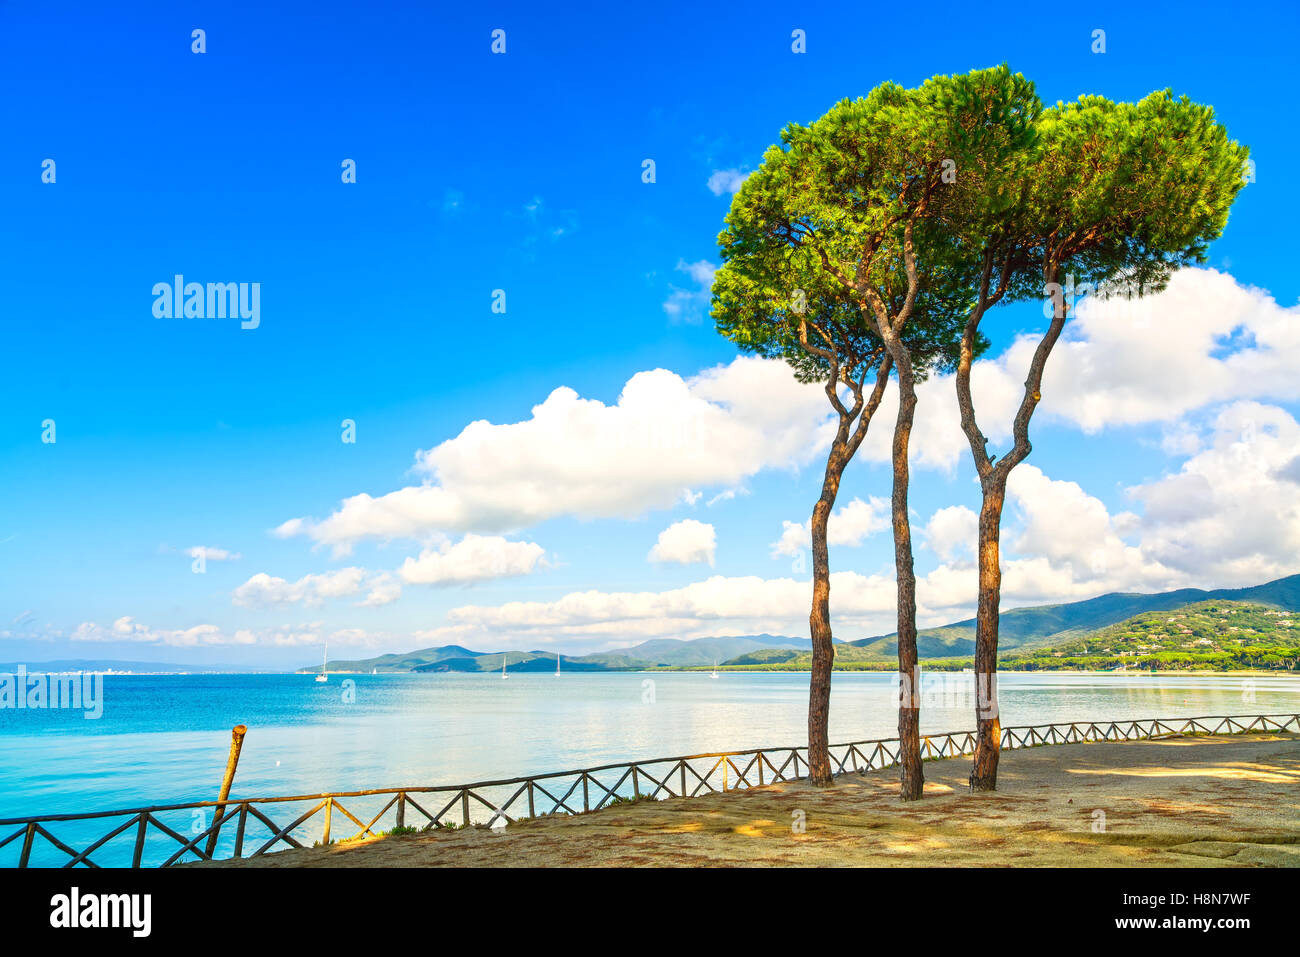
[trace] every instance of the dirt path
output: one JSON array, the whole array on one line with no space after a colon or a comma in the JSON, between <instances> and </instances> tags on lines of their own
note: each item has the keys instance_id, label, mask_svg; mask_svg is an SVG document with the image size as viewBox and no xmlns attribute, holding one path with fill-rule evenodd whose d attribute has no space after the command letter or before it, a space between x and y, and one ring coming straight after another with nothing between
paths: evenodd
<instances>
[{"instance_id":1,"label":"dirt path","mask_svg":"<svg viewBox=\"0 0 1300 957\"><path fill-rule=\"evenodd\" d=\"M966 788L969 757L926 762L926 799L906 806L897 801L896 770L844 776L826 790L798 782L684 800L644 801L580 816L524 821L492 832L485 829L448 830L277 853L258 858L195 866L346 867L471 866L1006 866L1300 866L1300 735L1253 735L1170 737L1152 741L1049 746L1003 753L997 793L972 795Z\"/></svg>"}]
</instances>

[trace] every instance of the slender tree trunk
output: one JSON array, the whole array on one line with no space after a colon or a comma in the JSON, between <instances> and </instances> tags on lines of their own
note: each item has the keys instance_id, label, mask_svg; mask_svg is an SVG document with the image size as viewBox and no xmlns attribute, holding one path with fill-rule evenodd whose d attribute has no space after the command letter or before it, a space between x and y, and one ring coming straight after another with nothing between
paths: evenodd
<instances>
[{"instance_id":1,"label":"slender tree trunk","mask_svg":"<svg viewBox=\"0 0 1300 957\"><path fill-rule=\"evenodd\" d=\"M816 786L829 785L832 779L829 752L828 719L834 652L829 606L830 581L827 534L829 518L837 495L842 473L847 461L838 443L832 449L828 458L822 494L814 508L811 519L813 594L810 616L810 631L812 654L808 719L809 743L808 747L809 781Z\"/></svg>"},{"instance_id":2,"label":"slender tree trunk","mask_svg":"<svg viewBox=\"0 0 1300 957\"><path fill-rule=\"evenodd\" d=\"M825 354L832 367L825 391L841 419L828 456L821 496L814 508L810 523L813 558L813 595L810 619L812 654L808 719L809 736L808 751L809 780L816 786L829 785L832 780L829 751L828 726L830 691L834 652L829 610L830 579L827 535L829 520L838 492L843 472L862 442L887 385L892 363L887 355L881 356L874 386L868 398L863 392L864 377L856 381L840 374L839 360L833 355ZM852 409L846 409L837 396L836 389L841 380L853 390L855 400ZM807 328L806 324L800 328L801 339L807 347ZM865 360L856 357L853 366Z\"/></svg>"},{"instance_id":3,"label":"slender tree trunk","mask_svg":"<svg viewBox=\"0 0 1300 957\"><path fill-rule=\"evenodd\" d=\"M892 520L895 549L897 597L897 648L900 676L899 721L901 800L918 800L923 794L924 777L920 748L919 719L920 704L918 682L919 676L916 625L916 590L908 505L909 470L908 450L916 403L915 384L909 361L897 362L900 400L892 448L893 485L892 496Z\"/></svg>"},{"instance_id":4,"label":"slender tree trunk","mask_svg":"<svg viewBox=\"0 0 1300 957\"><path fill-rule=\"evenodd\" d=\"M995 791L1000 750L1001 731L996 683L1001 573L1000 566L1000 527L1005 495L1005 479L1000 483L994 478L984 490L978 529L978 595L976 625L976 642L974 666L976 686L976 747L970 783L971 789L977 791Z\"/></svg>"},{"instance_id":5,"label":"slender tree trunk","mask_svg":"<svg viewBox=\"0 0 1300 957\"><path fill-rule=\"evenodd\" d=\"M996 292L989 296L989 285L993 270L994 259L990 252L985 259L978 301L964 331L955 378L962 427L970 446L983 491L978 534L978 587L975 659L977 740L970 785L973 791L996 790L1001 731L996 683L1001 573L1000 566L1000 527L1007 481L1012 470L1030 454L1029 425L1040 399L1044 366L1061 333L1069 310L1058 285L1052 320L1035 350L1024 385L1024 393L1012 424L1013 448L997 462L987 453L987 440L977 424L971 387L971 371L978 326L986 310L1003 298L1012 271L1009 261L1004 263ZM1059 260L1049 259L1043 270L1045 295L1059 282Z\"/></svg>"}]
</instances>

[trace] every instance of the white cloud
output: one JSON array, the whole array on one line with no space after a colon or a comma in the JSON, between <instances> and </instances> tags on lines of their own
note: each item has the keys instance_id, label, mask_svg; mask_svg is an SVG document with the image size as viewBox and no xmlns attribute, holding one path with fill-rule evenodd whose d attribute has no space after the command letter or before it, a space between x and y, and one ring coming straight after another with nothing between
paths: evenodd
<instances>
[{"instance_id":1,"label":"white cloud","mask_svg":"<svg viewBox=\"0 0 1300 957\"><path fill-rule=\"evenodd\" d=\"M953 561L963 556L973 557L978 531L978 515L966 506L951 506L936 510L922 530L921 537L925 545L943 561Z\"/></svg>"},{"instance_id":2,"label":"white cloud","mask_svg":"<svg viewBox=\"0 0 1300 957\"><path fill-rule=\"evenodd\" d=\"M1230 275L1207 269L1184 269L1175 274L1164 292L1137 300L1083 298L1048 361L1044 375L1042 400L1034 423L1061 422L1093 434L1110 427L1160 423L1166 425L1165 449L1173 455L1193 452L1183 416L1192 411L1238 399L1300 400L1300 375L1295 374L1295 357L1300 354L1300 307L1281 307L1265 291L1239 285ZM1040 334L1019 335L1001 355L977 361L972 370L972 386L978 422L990 441L991 452L1009 443L1011 422L1023 394L1023 381ZM970 454L956 414L954 376L942 374L921 384L910 449L915 464L950 471ZM870 461L889 462L892 428L873 426L860 454ZM897 393L891 388L876 415L876 423L892 423L897 409ZM995 325L1000 316L995 310L985 322Z\"/></svg>"},{"instance_id":3,"label":"white cloud","mask_svg":"<svg viewBox=\"0 0 1300 957\"><path fill-rule=\"evenodd\" d=\"M1300 425L1287 411L1274 406L1244 400L1224 408L1213 421L1204 449L1186 461L1178 472L1128 489L1131 497L1143 507L1138 528L1144 554L1190 580L1205 580L1228 584L1251 584L1295 572L1300 564L1300 490L1287 471L1300 455Z\"/></svg>"},{"instance_id":4,"label":"white cloud","mask_svg":"<svg viewBox=\"0 0 1300 957\"><path fill-rule=\"evenodd\" d=\"M540 636L560 636L608 641L615 638L627 644L646 637L662 635L693 637L708 634L754 633L776 629L776 633L791 633L802 617L805 629L811 595L810 584L790 579L717 576L664 592L574 592L552 602L513 602L494 607L469 605L453 609L447 616L448 628L435 631L441 639L453 636L531 639ZM832 609L838 621L846 624L863 613L879 613L893 609L893 581L868 579L851 572L832 574Z\"/></svg>"},{"instance_id":5,"label":"white cloud","mask_svg":"<svg viewBox=\"0 0 1300 957\"><path fill-rule=\"evenodd\" d=\"M400 589L387 573L374 573L361 568L350 567L323 573L306 575L294 582L264 573L255 574L232 592L232 603L245 607L261 607L301 603L308 606L322 605L327 600L354 596L369 588L369 593L362 604L369 605L386 604L400 595Z\"/></svg>"},{"instance_id":6,"label":"white cloud","mask_svg":"<svg viewBox=\"0 0 1300 957\"><path fill-rule=\"evenodd\" d=\"M238 553L232 552L225 549L207 546L194 546L186 550L186 554L193 558L202 558L206 561L217 561L238 560L242 556Z\"/></svg>"},{"instance_id":7,"label":"white cloud","mask_svg":"<svg viewBox=\"0 0 1300 957\"><path fill-rule=\"evenodd\" d=\"M795 556L810 549L811 542L810 521L802 524L787 520L782 522L783 528L781 536L777 541L771 544L770 556L774 558L785 556Z\"/></svg>"},{"instance_id":8,"label":"white cloud","mask_svg":"<svg viewBox=\"0 0 1300 957\"><path fill-rule=\"evenodd\" d=\"M189 648L196 647L246 645L261 645L285 647L320 646L327 637L332 647L353 646L373 648L392 644L395 635L355 628L335 630L327 635L321 622L274 626L258 629L239 629L229 632L213 624L203 624L184 629L158 629L140 623L130 616L123 616L106 628L94 622L84 622L67 636L71 641L96 642L112 642L127 641L147 644Z\"/></svg>"},{"instance_id":9,"label":"white cloud","mask_svg":"<svg viewBox=\"0 0 1300 957\"><path fill-rule=\"evenodd\" d=\"M559 516L586 518L633 518L655 509L668 509L702 488L731 488L765 468L799 466L827 444L829 407L822 389L797 383L783 362L744 357L686 380L664 369L638 373L627 382L616 406L581 397L569 388L556 389L525 421L499 425L477 420L455 437L417 455L416 470L426 481L377 497L364 493L346 499L326 520L292 519L275 530L280 536L305 535L343 555L360 539L429 539L446 532L502 533Z\"/></svg>"},{"instance_id":10,"label":"white cloud","mask_svg":"<svg viewBox=\"0 0 1300 957\"><path fill-rule=\"evenodd\" d=\"M197 625L187 629L154 629L136 621L130 616L124 616L116 620L107 629L94 622L82 622L68 637L73 642L134 642L152 644L162 644L178 647L192 647L222 645L241 645L255 643L256 637L249 631L240 629L229 635L216 625L208 624Z\"/></svg>"},{"instance_id":11,"label":"white cloud","mask_svg":"<svg viewBox=\"0 0 1300 957\"><path fill-rule=\"evenodd\" d=\"M724 192L733 195L739 191L743 183L749 176L751 172L733 168L712 171L707 184L710 191L716 196L721 196Z\"/></svg>"},{"instance_id":12,"label":"white cloud","mask_svg":"<svg viewBox=\"0 0 1300 957\"><path fill-rule=\"evenodd\" d=\"M1110 513L1103 502L1072 481L1050 479L1037 467L1024 463L1013 472L1008 487L1009 506L1003 530L1004 605L1075 600L1110 591L1161 591L1184 587L1208 588L1253 585L1300 571L1300 491L1285 470L1300 454L1300 424L1280 407L1240 401L1221 410L1200 442L1204 447L1173 473L1127 488L1127 495L1141 510Z\"/></svg>"},{"instance_id":13,"label":"white cloud","mask_svg":"<svg viewBox=\"0 0 1300 957\"><path fill-rule=\"evenodd\" d=\"M648 560L653 562L686 564L705 563L712 567L715 561L716 537L714 526L691 519L687 519L672 524L660 533L657 542L648 553Z\"/></svg>"},{"instance_id":14,"label":"white cloud","mask_svg":"<svg viewBox=\"0 0 1300 957\"><path fill-rule=\"evenodd\" d=\"M1084 599L1109 591L1162 591L1182 587L1213 587L1254 584L1296 572L1300 563L1300 423L1281 408L1243 401L1226 408L1213 422L1203 450L1171 474L1128 490L1142 511L1111 514L1103 502L1072 481L1052 479L1035 466L1024 463L1011 474L1003 535L1003 608ZM446 626L424 634L439 640L542 642L559 638L608 647L657 636L691 637L733 634L805 634L811 588L808 580L718 576L664 592L574 592L552 602L514 602L494 607L466 605L449 612ZM917 579L918 623L924 627L965 619L973 613L977 583L972 550L978 517L962 505L937 510L922 528L922 538L944 563ZM893 631L896 591L892 576L838 572L831 575L831 610L838 636L854 639ZM774 554L789 554L807 546L807 526L788 521ZM866 504L873 519L852 526L856 532L874 527L889 505L882 499Z\"/></svg>"},{"instance_id":15,"label":"white cloud","mask_svg":"<svg viewBox=\"0 0 1300 957\"><path fill-rule=\"evenodd\" d=\"M698 323L702 321L710 305L712 283L717 267L705 259L690 264L684 260L679 260L675 269L686 274L694 284L693 288L684 289L670 284L670 294L663 304L664 311L672 320Z\"/></svg>"},{"instance_id":16,"label":"white cloud","mask_svg":"<svg viewBox=\"0 0 1300 957\"><path fill-rule=\"evenodd\" d=\"M460 542L423 550L417 558L408 558L397 572L405 582L413 584L447 585L464 584L499 578L527 575L536 570L544 558L545 550L535 543L509 541L502 537L470 535L464 537Z\"/></svg>"},{"instance_id":17,"label":"white cloud","mask_svg":"<svg viewBox=\"0 0 1300 957\"><path fill-rule=\"evenodd\" d=\"M827 536L828 544L832 546L859 546L869 537L891 526L890 518L891 508L889 501L877 496L870 496L868 502L856 497L840 509L832 513L828 523ZM783 529L781 537L771 545L770 557L794 556L811 548L811 519L801 524L790 521L783 521Z\"/></svg>"},{"instance_id":18,"label":"white cloud","mask_svg":"<svg viewBox=\"0 0 1300 957\"><path fill-rule=\"evenodd\" d=\"M357 604L362 607L377 607L389 604L401 597L401 584L387 574L380 574L371 579L366 597Z\"/></svg>"},{"instance_id":19,"label":"white cloud","mask_svg":"<svg viewBox=\"0 0 1300 957\"><path fill-rule=\"evenodd\" d=\"M419 633L421 641L472 643L489 641L528 647L557 640L594 647L623 647L648 638L749 634L806 635L812 583L791 578L714 576L679 588L657 592L573 592L551 602L513 602L498 606L465 605L448 612L445 626ZM831 573L831 611L837 637L848 640L893 632L896 622L896 590L892 575L865 575L847 571ZM941 624L965 615L975 596L975 572L943 568L918 581L918 621L924 626Z\"/></svg>"},{"instance_id":20,"label":"white cloud","mask_svg":"<svg viewBox=\"0 0 1300 957\"><path fill-rule=\"evenodd\" d=\"M833 513L828 524L828 544L833 545L859 546L870 536L890 527L891 502L879 497L870 496L868 502L856 497L838 511Z\"/></svg>"}]
</instances>

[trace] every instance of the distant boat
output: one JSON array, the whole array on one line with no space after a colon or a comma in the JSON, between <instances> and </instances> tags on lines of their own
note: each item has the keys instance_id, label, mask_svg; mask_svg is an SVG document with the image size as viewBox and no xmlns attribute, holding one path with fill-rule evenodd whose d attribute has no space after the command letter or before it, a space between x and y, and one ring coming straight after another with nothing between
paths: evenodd
<instances>
[{"instance_id":1,"label":"distant boat","mask_svg":"<svg viewBox=\"0 0 1300 957\"><path fill-rule=\"evenodd\" d=\"M328 679L326 670L328 657L328 643L326 640L321 673L314 678L317 683L327 682Z\"/></svg>"},{"instance_id":2,"label":"distant boat","mask_svg":"<svg viewBox=\"0 0 1300 957\"><path fill-rule=\"evenodd\" d=\"M377 675L377 667L372 667L372 671L371 674L373 675Z\"/></svg>"},{"instance_id":3,"label":"distant boat","mask_svg":"<svg viewBox=\"0 0 1300 957\"><path fill-rule=\"evenodd\" d=\"M711 672L710 678L717 679L719 676L717 669L717 662L715 659L715 662L712 673Z\"/></svg>"},{"instance_id":4,"label":"distant boat","mask_svg":"<svg viewBox=\"0 0 1300 957\"><path fill-rule=\"evenodd\" d=\"M507 657L505 653L503 653L503 663L501 677L504 680L508 678L506 671L506 659Z\"/></svg>"},{"instance_id":5,"label":"distant boat","mask_svg":"<svg viewBox=\"0 0 1300 957\"><path fill-rule=\"evenodd\" d=\"M557 677L561 676L561 657L559 653L557 653L557 668L555 674L556 678Z\"/></svg>"}]
</instances>

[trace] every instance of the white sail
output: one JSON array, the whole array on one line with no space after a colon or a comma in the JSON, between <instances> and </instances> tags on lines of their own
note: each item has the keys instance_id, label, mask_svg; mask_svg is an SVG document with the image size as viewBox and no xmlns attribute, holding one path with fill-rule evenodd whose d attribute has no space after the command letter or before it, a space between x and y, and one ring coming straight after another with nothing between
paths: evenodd
<instances>
[{"instance_id":1,"label":"white sail","mask_svg":"<svg viewBox=\"0 0 1300 957\"><path fill-rule=\"evenodd\" d=\"M503 653L503 661L501 678L504 680L508 678L506 671L507 657L505 653Z\"/></svg>"},{"instance_id":2,"label":"white sail","mask_svg":"<svg viewBox=\"0 0 1300 957\"><path fill-rule=\"evenodd\" d=\"M327 682L328 644L327 639L324 648L321 673L315 677L316 682Z\"/></svg>"}]
</instances>

